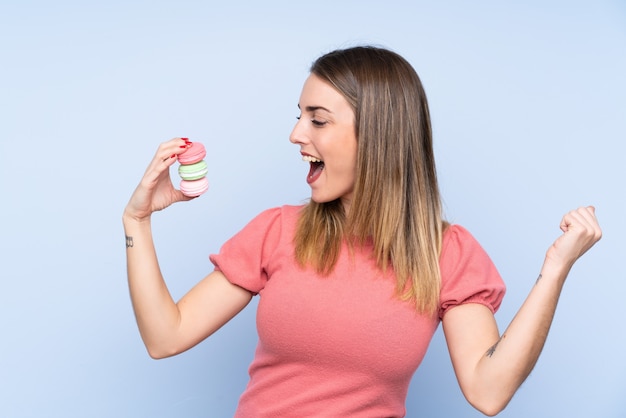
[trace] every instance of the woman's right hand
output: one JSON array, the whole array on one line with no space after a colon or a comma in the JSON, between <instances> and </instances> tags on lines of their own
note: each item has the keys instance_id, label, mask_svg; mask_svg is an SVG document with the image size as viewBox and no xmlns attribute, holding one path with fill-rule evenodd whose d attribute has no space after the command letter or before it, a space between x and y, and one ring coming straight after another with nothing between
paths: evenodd
<instances>
[{"instance_id":1,"label":"woman's right hand","mask_svg":"<svg viewBox=\"0 0 626 418\"><path fill-rule=\"evenodd\" d=\"M124 211L124 217L140 221L149 219L152 213L164 209L172 204L177 202L190 200L195 198L186 196L179 190L174 188L170 176L169 168L177 160L177 156L185 151L191 146L191 142L186 138L174 138L166 142L160 144L154 157L147 168L139 184L133 193Z\"/></svg>"}]
</instances>

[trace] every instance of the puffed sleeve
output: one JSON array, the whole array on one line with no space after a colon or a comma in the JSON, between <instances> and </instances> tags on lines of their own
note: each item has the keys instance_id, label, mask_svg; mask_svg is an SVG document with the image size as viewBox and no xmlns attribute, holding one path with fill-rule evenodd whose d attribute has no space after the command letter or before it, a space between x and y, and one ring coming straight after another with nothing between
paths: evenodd
<instances>
[{"instance_id":1,"label":"puffed sleeve","mask_svg":"<svg viewBox=\"0 0 626 418\"><path fill-rule=\"evenodd\" d=\"M263 212L256 217L222 246L218 254L212 254L208 257L217 270L222 272L230 282L257 294L264 288L268 278L268 264L278 244L280 237L280 226L281 208L273 208Z\"/></svg>"},{"instance_id":2,"label":"puffed sleeve","mask_svg":"<svg viewBox=\"0 0 626 418\"><path fill-rule=\"evenodd\" d=\"M505 284L491 259L475 238L465 229L458 225L450 225L445 232L440 260L440 265L442 280L442 285L440 295L440 302L439 317L443 318L448 309L466 303L477 303L486 305L494 314L499 307L505 294Z\"/></svg>"}]
</instances>

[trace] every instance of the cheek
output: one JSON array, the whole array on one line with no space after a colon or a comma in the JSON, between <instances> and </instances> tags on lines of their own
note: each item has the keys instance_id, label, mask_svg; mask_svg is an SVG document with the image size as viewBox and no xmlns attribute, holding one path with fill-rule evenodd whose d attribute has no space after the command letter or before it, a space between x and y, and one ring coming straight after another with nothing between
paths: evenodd
<instances>
[{"instance_id":1,"label":"cheek","mask_svg":"<svg viewBox=\"0 0 626 418\"><path fill-rule=\"evenodd\" d=\"M348 165L353 174L356 174L357 160L357 147L356 143L352 142L350 147L350 151L347 156Z\"/></svg>"},{"instance_id":2,"label":"cheek","mask_svg":"<svg viewBox=\"0 0 626 418\"><path fill-rule=\"evenodd\" d=\"M343 156L344 159L338 167L339 170L338 173L341 177L345 185L354 185L356 178L356 159L353 159L348 156Z\"/></svg>"}]
</instances>

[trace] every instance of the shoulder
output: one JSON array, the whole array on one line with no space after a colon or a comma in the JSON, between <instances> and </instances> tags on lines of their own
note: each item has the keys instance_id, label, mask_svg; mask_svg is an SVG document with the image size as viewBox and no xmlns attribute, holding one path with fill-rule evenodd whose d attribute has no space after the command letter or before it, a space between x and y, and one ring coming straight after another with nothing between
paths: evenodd
<instances>
[{"instance_id":1,"label":"shoulder","mask_svg":"<svg viewBox=\"0 0 626 418\"><path fill-rule=\"evenodd\" d=\"M470 232L463 226L458 224L449 224L446 228L444 232L444 241L446 237L452 236L456 236L456 237L465 235L469 235L471 236Z\"/></svg>"},{"instance_id":2,"label":"shoulder","mask_svg":"<svg viewBox=\"0 0 626 418\"><path fill-rule=\"evenodd\" d=\"M305 206L301 205L297 206L293 205L284 205L267 209L258 214L252 221L252 223L273 223L277 221L281 223L290 222L295 222L298 218L302 209Z\"/></svg>"},{"instance_id":3,"label":"shoulder","mask_svg":"<svg viewBox=\"0 0 626 418\"><path fill-rule=\"evenodd\" d=\"M305 205L285 205L275 208L275 209L280 211L281 216L287 218L298 218Z\"/></svg>"},{"instance_id":4,"label":"shoulder","mask_svg":"<svg viewBox=\"0 0 626 418\"><path fill-rule=\"evenodd\" d=\"M442 282L440 297L440 310L439 315L441 319L446 311L452 307L469 302L484 304L493 312L497 310L502 300L506 288L494 263L481 245L468 230L459 225L451 225L445 230L440 258L440 267Z\"/></svg>"},{"instance_id":5,"label":"shoulder","mask_svg":"<svg viewBox=\"0 0 626 418\"><path fill-rule=\"evenodd\" d=\"M465 268L471 265L490 264L492 263L489 256L477 239L463 226L456 224L451 224L446 229L444 233L440 257L440 265L443 273L460 268Z\"/></svg>"},{"instance_id":6,"label":"shoulder","mask_svg":"<svg viewBox=\"0 0 626 418\"><path fill-rule=\"evenodd\" d=\"M453 249L464 246L471 245L479 245L478 242L470 232L464 227L458 224L449 224L445 230L443 235L442 250L442 255L448 250Z\"/></svg>"},{"instance_id":7,"label":"shoulder","mask_svg":"<svg viewBox=\"0 0 626 418\"><path fill-rule=\"evenodd\" d=\"M248 223L239 234L252 235L278 234L279 235L292 234L296 229L298 217L303 206L284 205L263 210L250 221Z\"/></svg>"}]
</instances>

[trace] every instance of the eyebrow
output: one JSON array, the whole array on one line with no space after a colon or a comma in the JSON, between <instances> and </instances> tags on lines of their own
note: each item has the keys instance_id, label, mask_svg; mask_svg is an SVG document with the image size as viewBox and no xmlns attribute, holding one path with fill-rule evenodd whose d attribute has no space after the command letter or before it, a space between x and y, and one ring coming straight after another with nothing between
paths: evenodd
<instances>
[{"instance_id":1,"label":"eyebrow","mask_svg":"<svg viewBox=\"0 0 626 418\"><path fill-rule=\"evenodd\" d=\"M325 111L329 113L333 113L333 112L326 108L322 106L306 106L305 109L305 111L310 112L314 112L317 110L321 110ZM298 103L298 107L300 110L300 106Z\"/></svg>"}]
</instances>

